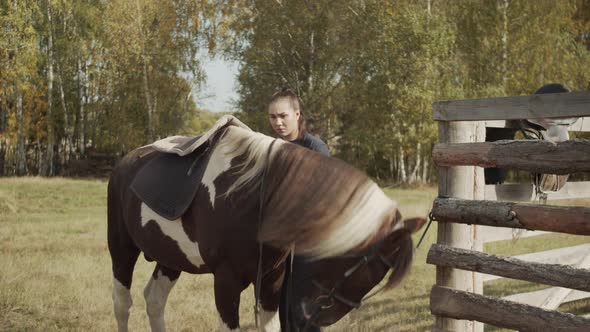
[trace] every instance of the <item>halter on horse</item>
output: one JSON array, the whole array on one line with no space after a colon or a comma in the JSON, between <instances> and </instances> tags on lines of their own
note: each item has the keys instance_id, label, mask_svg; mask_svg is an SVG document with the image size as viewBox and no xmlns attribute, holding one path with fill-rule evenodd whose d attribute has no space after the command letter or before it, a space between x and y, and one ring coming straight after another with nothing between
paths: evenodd
<instances>
[{"instance_id":1,"label":"halter on horse","mask_svg":"<svg viewBox=\"0 0 590 332\"><path fill-rule=\"evenodd\" d=\"M391 271L386 287L393 287L408 270L413 255L410 234L423 224L423 219L401 220L396 204L362 173L343 162L279 140L269 152L272 138L237 127L225 127L211 137L208 146L209 153L201 181L188 208L175 220L166 219L142 202L130 187L134 177L148 162L162 154L149 146L137 149L123 158L111 175L108 191L108 241L114 277L113 300L119 331L126 331L131 303L130 290L134 265L141 251L148 260L157 262L153 275L144 291L151 328L155 331L164 331L164 309L168 295L182 271L195 274L210 273L214 275L215 302L222 323L220 329L239 329L238 312L240 293L257 278L259 243L263 244L264 255L261 263L260 301L262 308L260 328L267 331L279 331L277 309L288 250L294 246L296 253L310 258L310 275L315 282L301 285L296 295L297 315L306 319L305 324L328 325L340 319ZM331 306L313 307L325 298L332 300ZM263 197L257 194L263 189ZM324 288L333 290L325 293Z\"/></svg>"}]
</instances>

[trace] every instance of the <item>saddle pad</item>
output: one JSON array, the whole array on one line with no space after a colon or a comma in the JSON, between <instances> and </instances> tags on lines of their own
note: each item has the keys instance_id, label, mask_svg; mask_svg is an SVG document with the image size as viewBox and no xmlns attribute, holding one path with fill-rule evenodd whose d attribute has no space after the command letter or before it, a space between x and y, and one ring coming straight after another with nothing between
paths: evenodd
<instances>
[{"instance_id":1,"label":"saddle pad","mask_svg":"<svg viewBox=\"0 0 590 332\"><path fill-rule=\"evenodd\" d=\"M228 126L237 126L248 130L252 130L250 128L235 117L231 115L226 115L221 118L209 129L200 136L187 137L183 136L172 136L157 141L152 144L153 148L158 151L168 153L173 153L182 156L188 155L203 145L220 130Z\"/></svg>"},{"instance_id":2,"label":"saddle pad","mask_svg":"<svg viewBox=\"0 0 590 332\"><path fill-rule=\"evenodd\" d=\"M133 180L131 187L136 196L156 213L169 220L175 220L181 217L190 205L198 189L210 157L209 148L209 141L185 157L169 153L160 153L142 167Z\"/></svg>"}]
</instances>

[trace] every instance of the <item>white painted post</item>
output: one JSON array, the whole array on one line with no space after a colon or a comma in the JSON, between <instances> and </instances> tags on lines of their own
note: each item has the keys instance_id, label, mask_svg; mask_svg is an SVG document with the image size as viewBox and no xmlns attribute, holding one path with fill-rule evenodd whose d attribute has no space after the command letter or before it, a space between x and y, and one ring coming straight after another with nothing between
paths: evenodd
<instances>
[{"instance_id":1,"label":"white painted post","mask_svg":"<svg viewBox=\"0 0 590 332\"><path fill-rule=\"evenodd\" d=\"M483 199L485 187L483 169L479 167L469 166L460 166L456 167L438 167L439 196L451 197L465 199ZM482 251L483 247L481 239L478 235L476 226L464 225L452 223L440 223L438 227L438 234L437 243L459 248ZM485 141L485 126L483 122L457 122L439 121L439 143L464 143ZM483 285L481 274L473 272L437 266L436 275L436 285L450 287L459 290L467 291L479 294L483 294ZM437 317L432 331L475 332L483 332L483 324L478 322L451 319L449 318Z\"/></svg>"}]
</instances>

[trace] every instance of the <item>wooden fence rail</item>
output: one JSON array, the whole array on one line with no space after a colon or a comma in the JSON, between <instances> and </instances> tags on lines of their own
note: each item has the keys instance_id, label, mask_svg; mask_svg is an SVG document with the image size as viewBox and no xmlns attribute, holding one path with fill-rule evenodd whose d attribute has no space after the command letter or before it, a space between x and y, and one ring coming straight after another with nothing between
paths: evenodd
<instances>
[{"instance_id":1,"label":"wooden fence rail","mask_svg":"<svg viewBox=\"0 0 590 332\"><path fill-rule=\"evenodd\" d=\"M434 286L430 296L431 312L436 315L458 319L475 320L501 327L525 331L550 331L577 332L588 331L590 324L590 319L560 312L542 309L532 306L475 294L444 287Z\"/></svg>"},{"instance_id":2,"label":"wooden fence rail","mask_svg":"<svg viewBox=\"0 0 590 332\"><path fill-rule=\"evenodd\" d=\"M558 264L576 266L582 262L586 257L590 257L590 243L587 243L574 246L555 249L539 252L535 252L511 257L528 262L532 262L546 264ZM493 280L499 279L502 277L491 275L483 275L483 282L487 282ZM588 268L588 266L580 266L578 267Z\"/></svg>"},{"instance_id":3,"label":"wooden fence rail","mask_svg":"<svg viewBox=\"0 0 590 332\"><path fill-rule=\"evenodd\" d=\"M461 100L441 101L433 102L433 119L437 121L470 121L493 120L508 120L562 117L581 117L590 116L590 91L580 91L578 92L548 94L536 94L524 96L515 96L494 98Z\"/></svg>"},{"instance_id":4,"label":"wooden fence rail","mask_svg":"<svg viewBox=\"0 0 590 332\"><path fill-rule=\"evenodd\" d=\"M450 198L436 198L433 205L432 214L435 219L440 222L450 222L464 224L473 224L500 227L506 227L584 235L590 235L590 207L574 207L531 204L474 200L466 200Z\"/></svg>"},{"instance_id":5,"label":"wooden fence rail","mask_svg":"<svg viewBox=\"0 0 590 332\"><path fill-rule=\"evenodd\" d=\"M471 165L483 167L494 167L515 169L538 173L557 174L568 174L578 172L590 172L590 140L582 139L576 139L557 143L547 141L529 140L504 140L492 142L464 143L440 143L435 145L432 154L432 158L436 165L446 167Z\"/></svg>"},{"instance_id":6,"label":"wooden fence rail","mask_svg":"<svg viewBox=\"0 0 590 332\"><path fill-rule=\"evenodd\" d=\"M489 274L550 285L575 289L588 292L590 289L590 270L586 269L579 269L565 265L528 262L510 257L504 257L468 250L450 247L445 245L433 244L427 256L427 263L436 265Z\"/></svg>"}]
</instances>

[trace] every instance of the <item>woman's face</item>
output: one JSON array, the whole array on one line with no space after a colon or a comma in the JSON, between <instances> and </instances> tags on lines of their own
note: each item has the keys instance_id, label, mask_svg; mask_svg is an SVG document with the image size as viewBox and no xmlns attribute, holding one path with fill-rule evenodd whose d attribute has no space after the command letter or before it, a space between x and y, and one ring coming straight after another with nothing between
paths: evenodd
<instances>
[{"instance_id":1,"label":"woman's face","mask_svg":"<svg viewBox=\"0 0 590 332\"><path fill-rule=\"evenodd\" d=\"M281 98L270 104L268 112L269 112L269 121L273 129L279 136L285 140L290 141L297 139L299 134L298 121L300 116L300 112L294 109L289 99L287 98Z\"/></svg>"}]
</instances>

